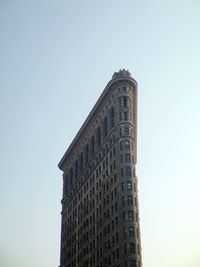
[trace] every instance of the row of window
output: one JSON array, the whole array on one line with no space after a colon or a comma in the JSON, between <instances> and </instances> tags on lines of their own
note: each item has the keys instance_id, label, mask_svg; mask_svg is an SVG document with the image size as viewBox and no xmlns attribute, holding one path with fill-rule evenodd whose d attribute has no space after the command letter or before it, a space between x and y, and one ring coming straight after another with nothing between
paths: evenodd
<instances>
[{"instance_id":1,"label":"row of window","mask_svg":"<svg viewBox=\"0 0 200 267\"><path fill-rule=\"evenodd\" d=\"M94 197L92 200L89 200L89 196L87 195L83 202L82 202L78 205L78 209L74 209L72 215L68 216L68 225L70 225L71 221L75 226L71 229L76 229L76 222L76 218L78 218L78 224L85 221L82 221L82 216L86 216L90 214L91 212L90 219L90 220L86 219L88 222L87 226L88 225L94 222L96 218L100 215L102 211L102 207L100 203L100 205L96 207L96 205L98 205L102 198L102 195L101 190L100 192L96 194L96 202ZM111 203L117 195L117 187L116 187L110 192L109 182L108 184L108 182L104 184L103 185L103 192L109 191L110 193L106 195L103 199L103 203L104 207L105 207ZM126 206L125 205L129 206L133 205L133 197L132 195L122 196L122 206ZM128 191L132 191L132 181L125 181L121 183L121 191L123 192ZM104 214L104 220L109 218L109 208L107 211L107 217L105 217L105 211ZM70 211L72 208L71 204L69 207L69 213L70 215ZM134 191L136 191L136 185L134 182ZM137 207L137 200L135 197L135 204ZM114 210L114 206L112 206L113 210L112 213L112 217ZM95 215L94 208L96 212L96 217ZM69 230L70 234L71 230ZM116 181L116 179L113 180Z\"/></svg>"},{"instance_id":2,"label":"row of window","mask_svg":"<svg viewBox=\"0 0 200 267\"><path fill-rule=\"evenodd\" d=\"M96 178L98 178L101 173L108 165L108 157L107 155L104 161L103 159L108 152L109 152L110 160L110 162L114 156L115 158L115 147L112 147L114 138L113 136L101 151L100 150L97 156L96 156L94 161L88 167L80 178L72 188L70 188L71 185L73 182L74 178L74 168L72 167L70 168L68 172L65 176L64 178L63 193L64 194L70 189L70 194L67 194L70 199L73 197L82 186L88 178L90 176L91 176L90 181L90 186L92 182L93 184L95 179L95 174L91 175L97 165L99 165L97 169L96 170ZM111 167L112 166L114 170L116 167L116 163L114 160L112 165L111 163L110 169ZM78 164L78 160L75 161L75 166L78 166L75 169L75 173L79 165ZM102 166L100 165L99 164L102 159L102 163L103 162ZM107 172L106 170L107 174L108 176L108 170ZM88 181L87 183L87 188L88 186ZM111 150L110 151L111 146L112 148ZM84 185L84 189L85 191L85 187Z\"/></svg>"},{"instance_id":3,"label":"row of window","mask_svg":"<svg viewBox=\"0 0 200 267\"><path fill-rule=\"evenodd\" d=\"M67 191L67 189L72 181L70 183L70 177L73 177L73 168L71 168L69 172L65 177L64 182L64 191ZM108 168L108 157L106 156L105 160L102 161L102 170L101 168L101 164L96 170L96 177L100 177L98 176L102 174L101 173L107 166ZM125 150L129 150L130 149L130 145L132 144L132 148L134 143L130 143L130 140L126 139L128 140L121 140L120 143L120 150L125 149ZM130 153L127 153L123 154L125 155L121 154L121 164L123 161L123 157L126 163L132 162L131 161L131 157ZM84 176L79 180L77 184L74 188L76 189L78 184L78 187L81 187L84 181L89 175L88 171L86 171ZM111 173L115 168L116 170L116 161L114 160L112 165L111 163L109 164ZM115 146L110 152L110 161L112 158L115 154ZM71 195L70 193L69 197L76 193L74 190L71 190ZM93 173L93 175L91 179L90 177L90 181L92 178L93 182L95 178ZM79 200L81 196L80 193L83 193L80 191L79 195ZM84 193L86 189L86 184L84 187ZM78 165L77 160L75 164L77 167ZM106 171L106 175L108 175L108 171ZM129 129L128 127L125 129ZM88 184L87 182L87 186L88 188ZM98 159L98 158L99 157L95 158Z\"/></svg>"},{"instance_id":4,"label":"row of window","mask_svg":"<svg viewBox=\"0 0 200 267\"><path fill-rule=\"evenodd\" d=\"M65 187L71 186L73 182L78 176L83 169L84 165L84 158L86 158L86 163L88 162L89 158L89 152L91 149L89 148L94 146L92 145L96 143L95 142L94 136L93 136L90 143L92 143L89 145L88 143L85 147L85 148L84 152L81 152L78 158L74 163L72 167L71 167L69 171L66 175L64 179ZM130 149L130 140L126 140L124 141L120 141L120 150L125 149ZM121 135L123 131L125 135L129 135L129 127L123 127L125 128L120 128L120 135ZM108 166L108 159L106 156L106 161L103 162L103 168L104 170L105 166ZM110 158L112 158L112 150L110 153ZM113 151L113 155L115 155L115 148ZM127 162L130 161L128 160L130 159L126 158ZM128 155L124 157L130 157ZM133 147L133 142L132 144L132 149ZM105 153L105 149L101 151L104 151ZM92 147L92 151L94 150ZM98 176L100 173L96 175ZM109 140L112 141L112 140L113 139ZM98 162L95 163L98 164ZM88 175L89 174L85 175L88 176Z\"/></svg>"},{"instance_id":5,"label":"row of window","mask_svg":"<svg viewBox=\"0 0 200 267\"><path fill-rule=\"evenodd\" d=\"M68 174L66 175L65 179L66 181L67 179L70 186L73 182L78 176L89 161L90 158L93 157L95 152L101 144L103 140L107 137L108 133L108 131L112 129L114 127L115 121L114 119L115 115L114 108L112 107L109 112L108 116L105 116L102 122L102 125L97 128L95 135L93 135L90 139L89 143L84 146L83 152L80 153L77 160L75 161Z\"/></svg>"},{"instance_id":6,"label":"row of window","mask_svg":"<svg viewBox=\"0 0 200 267\"><path fill-rule=\"evenodd\" d=\"M103 257L103 252L102 248L99 249L101 250L97 250L96 256L95 258L95 254L88 260L82 261L86 253L87 255L87 248L85 254L80 253L77 258L77 264L81 264L79 263L83 262L83 267L87 267L95 265L98 262L101 261L97 266L97 267L110 266L116 262L120 257L120 252L119 248L116 249L112 251L112 253L106 256ZM135 243L130 243L128 244L124 244L124 254L127 255L128 253L128 249L130 255L135 254ZM137 261L132 259L128 261L127 260L125 261L123 267L137 267ZM66 265L66 266L70 267L77 266L76 263L76 257L72 262ZM65 264L65 257L62 261L62 264ZM138 266L140 266L140 264L138 261ZM115 266L118 267L120 267L120 265Z\"/></svg>"}]
</instances>

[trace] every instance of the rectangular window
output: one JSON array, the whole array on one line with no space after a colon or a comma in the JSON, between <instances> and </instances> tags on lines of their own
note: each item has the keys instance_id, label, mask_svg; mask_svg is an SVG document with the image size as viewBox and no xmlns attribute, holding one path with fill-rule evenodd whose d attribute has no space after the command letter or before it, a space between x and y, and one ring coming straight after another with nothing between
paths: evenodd
<instances>
[{"instance_id":1,"label":"rectangular window","mask_svg":"<svg viewBox=\"0 0 200 267\"><path fill-rule=\"evenodd\" d=\"M98 127L97 132L97 146L98 148L101 144L101 127Z\"/></svg>"},{"instance_id":2,"label":"rectangular window","mask_svg":"<svg viewBox=\"0 0 200 267\"><path fill-rule=\"evenodd\" d=\"M132 182L131 181L127 181L127 190L130 191L132 190Z\"/></svg>"},{"instance_id":3,"label":"rectangular window","mask_svg":"<svg viewBox=\"0 0 200 267\"><path fill-rule=\"evenodd\" d=\"M123 211L123 219L124 223L126 219L126 213L127 212Z\"/></svg>"},{"instance_id":4,"label":"rectangular window","mask_svg":"<svg viewBox=\"0 0 200 267\"><path fill-rule=\"evenodd\" d=\"M137 267L136 261L134 260L130 260L130 267Z\"/></svg>"},{"instance_id":5,"label":"rectangular window","mask_svg":"<svg viewBox=\"0 0 200 267\"><path fill-rule=\"evenodd\" d=\"M75 163L75 178L79 177L78 176L78 160L76 160Z\"/></svg>"},{"instance_id":6,"label":"rectangular window","mask_svg":"<svg viewBox=\"0 0 200 267\"><path fill-rule=\"evenodd\" d=\"M124 112L124 120L126 120L127 122L128 118L128 112Z\"/></svg>"},{"instance_id":7,"label":"rectangular window","mask_svg":"<svg viewBox=\"0 0 200 267\"><path fill-rule=\"evenodd\" d=\"M73 168L71 166L70 171L70 175L69 184L72 185L73 181Z\"/></svg>"},{"instance_id":8,"label":"rectangular window","mask_svg":"<svg viewBox=\"0 0 200 267\"><path fill-rule=\"evenodd\" d=\"M125 135L129 135L129 128L127 127L124 128L124 133Z\"/></svg>"},{"instance_id":9,"label":"rectangular window","mask_svg":"<svg viewBox=\"0 0 200 267\"><path fill-rule=\"evenodd\" d=\"M129 140L125 140L125 149L130 149L130 141Z\"/></svg>"},{"instance_id":10,"label":"rectangular window","mask_svg":"<svg viewBox=\"0 0 200 267\"><path fill-rule=\"evenodd\" d=\"M89 146L87 143L85 150L85 162L88 163L89 159Z\"/></svg>"},{"instance_id":11,"label":"rectangular window","mask_svg":"<svg viewBox=\"0 0 200 267\"><path fill-rule=\"evenodd\" d=\"M131 161L131 157L129 153L125 154L125 159L127 163L130 163Z\"/></svg>"},{"instance_id":12,"label":"rectangular window","mask_svg":"<svg viewBox=\"0 0 200 267\"><path fill-rule=\"evenodd\" d=\"M120 150L124 149L123 148L123 141L120 141Z\"/></svg>"},{"instance_id":13,"label":"rectangular window","mask_svg":"<svg viewBox=\"0 0 200 267\"><path fill-rule=\"evenodd\" d=\"M123 106L126 107L128 106L128 96L124 96L123 99Z\"/></svg>"},{"instance_id":14,"label":"rectangular window","mask_svg":"<svg viewBox=\"0 0 200 267\"><path fill-rule=\"evenodd\" d=\"M118 260L119 258L119 251L118 247L116 251L117 257Z\"/></svg>"},{"instance_id":15,"label":"rectangular window","mask_svg":"<svg viewBox=\"0 0 200 267\"><path fill-rule=\"evenodd\" d=\"M133 216L133 211L128 211L128 219L129 221L133 221L134 217Z\"/></svg>"},{"instance_id":16,"label":"rectangular window","mask_svg":"<svg viewBox=\"0 0 200 267\"><path fill-rule=\"evenodd\" d=\"M127 236L127 230L128 229L124 228L124 238L128 237Z\"/></svg>"},{"instance_id":17,"label":"rectangular window","mask_svg":"<svg viewBox=\"0 0 200 267\"><path fill-rule=\"evenodd\" d=\"M123 195L122 200L122 206L126 205L125 204L125 197Z\"/></svg>"},{"instance_id":18,"label":"rectangular window","mask_svg":"<svg viewBox=\"0 0 200 267\"><path fill-rule=\"evenodd\" d=\"M105 117L103 121L103 131L104 139L107 135L108 131L108 124L107 117Z\"/></svg>"},{"instance_id":19,"label":"rectangular window","mask_svg":"<svg viewBox=\"0 0 200 267\"><path fill-rule=\"evenodd\" d=\"M129 229L129 237L134 237L134 227L130 226Z\"/></svg>"},{"instance_id":20,"label":"rectangular window","mask_svg":"<svg viewBox=\"0 0 200 267\"><path fill-rule=\"evenodd\" d=\"M132 173L131 172L131 167L126 167L126 175L127 177L131 177Z\"/></svg>"},{"instance_id":21,"label":"rectangular window","mask_svg":"<svg viewBox=\"0 0 200 267\"><path fill-rule=\"evenodd\" d=\"M115 262L115 251L113 251L113 262Z\"/></svg>"},{"instance_id":22,"label":"rectangular window","mask_svg":"<svg viewBox=\"0 0 200 267\"><path fill-rule=\"evenodd\" d=\"M80 155L79 162L80 173L83 169L83 151Z\"/></svg>"},{"instance_id":23,"label":"rectangular window","mask_svg":"<svg viewBox=\"0 0 200 267\"><path fill-rule=\"evenodd\" d=\"M117 212L117 202L115 202L115 212Z\"/></svg>"},{"instance_id":24,"label":"rectangular window","mask_svg":"<svg viewBox=\"0 0 200 267\"><path fill-rule=\"evenodd\" d=\"M123 192L125 189L124 182L121 183L122 189Z\"/></svg>"},{"instance_id":25,"label":"rectangular window","mask_svg":"<svg viewBox=\"0 0 200 267\"><path fill-rule=\"evenodd\" d=\"M110 124L111 130L114 126L114 108L111 108L110 115Z\"/></svg>"},{"instance_id":26,"label":"rectangular window","mask_svg":"<svg viewBox=\"0 0 200 267\"><path fill-rule=\"evenodd\" d=\"M90 150L91 156L93 156L95 151L95 143L94 136L91 137L91 141Z\"/></svg>"},{"instance_id":27,"label":"rectangular window","mask_svg":"<svg viewBox=\"0 0 200 267\"><path fill-rule=\"evenodd\" d=\"M130 254L135 254L136 252L135 247L135 243L130 243Z\"/></svg>"},{"instance_id":28,"label":"rectangular window","mask_svg":"<svg viewBox=\"0 0 200 267\"><path fill-rule=\"evenodd\" d=\"M116 243L118 243L118 231L115 236L116 236Z\"/></svg>"},{"instance_id":29,"label":"rectangular window","mask_svg":"<svg viewBox=\"0 0 200 267\"><path fill-rule=\"evenodd\" d=\"M125 242L124 247L124 253L126 256L127 252L127 244Z\"/></svg>"},{"instance_id":30,"label":"rectangular window","mask_svg":"<svg viewBox=\"0 0 200 267\"><path fill-rule=\"evenodd\" d=\"M127 205L129 206L133 205L133 197L131 196L127 196Z\"/></svg>"},{"instance_id":31,"label":"rectangular window","mask_svg":"<svg viewBox=\"0 0 200 267\"><path fill-rule=\"evenodd\" d=\"M117 195L117 187L116 189L115 187L114 192L115 198Z\"/></svg>"}]
</instances>

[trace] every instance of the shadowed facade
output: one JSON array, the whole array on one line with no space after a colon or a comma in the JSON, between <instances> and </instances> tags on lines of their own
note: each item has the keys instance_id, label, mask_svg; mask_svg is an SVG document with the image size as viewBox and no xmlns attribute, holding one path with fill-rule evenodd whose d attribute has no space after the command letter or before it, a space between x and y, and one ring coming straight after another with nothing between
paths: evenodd
<instances>
[{"instance_id":1,"label":"shadowed facade","mask_svg":"<svg viewBox=\"0 0 200 267\"><path fill-rule=\"evenodd\" d=\"M135 166L137 161L137 83L126 70L121 70L115 73L108 84L64 155L58 165L63 172L63 184L62 211L60 261L60 267L141 267L141 250L137 182L136 170Z\"/></svg>"}]
</instances>

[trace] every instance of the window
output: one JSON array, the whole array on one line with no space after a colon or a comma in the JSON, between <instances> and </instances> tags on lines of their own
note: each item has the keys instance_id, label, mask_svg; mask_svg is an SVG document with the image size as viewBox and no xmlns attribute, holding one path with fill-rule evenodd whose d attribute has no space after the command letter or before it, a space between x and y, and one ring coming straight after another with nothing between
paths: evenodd
<instances>
[{"instance_id":1,"label":"window","mask_svg":"<svg viewBox=\"0 0 200 267\"><path fill-rule=\"evenodd\" d=\"M117 195L117 187L116 189L115 187L114 192L115 198Z\"/></svg>"},{"instance_id":2,"label":"window","mask_svg":"<svg viewBox=\"0 0 200 267\"><path fill-rule=\"evenodd\" d=\"M132 173L131 172L131 167L126 167L126 175L127 177L131 177Z\"/></svg>"},{"instance_id":3,"label":"window","mask_svg":"<svg viewBox=\"0 0 200 267\"><path fill-rule=\"evenodd\" d=\"M133 216L133 211L128 211L128 219L129 221L133 221L134 217Z\"/></svg>"},{"instance_id":4,"label":"window","mask_svg":"<svg viewBox=\"0 0 200 267\"><path fill-rule=\"evenodd\" d=\"M129 153L125 154L125 160L128 164L129 163L131 162L131 157Z\"/></svg>"},{"instance_id":5,"label":"window","mask_svg":"<svg viewBox=\"0 0 200 267\"><path fill-rule=\"evenodd\" d=\"M79 162L80 173L83 169L83 151L80 155Z\"/></svg>"},{"instance_id":6,"label":"window","mask_svg":"<svg viewBox=\"0 0 200 267\"><path fill-rule=\"evenodd\" d=\"M129 128L127 127L124 128L124 133L125 135L129 135Z\"/></svg>"},{"instance_id":7,"label":"window","mask_svg":"<svg viewBox=\"0 0 200 267\"><path fill-rule=\"evenodd\" d=\"M128 120L128 112L124 112L124 120Z\"/></svg>"},{"instance_id":8,"label":"window","mask_svg":"<svg viewBox=\"0 0 200 267\"><path fill-rule=\"evenodd\" d=\"M119 258L119 251L118 247L116 251L117 257L118 260Z\"/></svg>"},{"instance_id":9,"label":"window","mask_svg":"<svg viewBox=\"0 0 200 267\"><path fill-rule=\"evenodd\" d=\"M114 108L111 108L110 113L110 124L111 130L114 126Z\"/></svg>"},{"instance_id":10,"label":"window","mask_svg":"<svg viewBox=\"0 0 200 267\"><path fill-rule=\"evenodd\" d=\"M113 166L114 164L114 169L116 169L116 161L114 159Z\"/></svg>"},{"instance_id":11,"label":"window","mask_svg":"<svg viewBox=\"0 0 200 267\"><path fill-rule=\"evenodd\" d=\"M92 157L94 155L95 147L95 143L94 136L92 136L91 139L91 144L90 151Z\"/></svg>"},{"instance_id":12,"label":"window","mask_svg":"<svg viewBox=\"0 0 200 267\"><path fill-rule=\"evenodd\" d=\"M128 106L128 102L129 98L128 96L124 96L123 99L123 106L126 107Z\"/></svg>"},{"instance_id":13,"label":"window","mask_svg":"<svg viewBox=\"0 0 200 267\"><path fill-rule=\"evenodd\" d=\"M125 197L123 195L122 200L122 204L124 207L125 201Z\"/></svg>"},{"instance_id":14,"label":"window","mask_svg":"<svg viewBox=\"0 0 200 267\"><path fill-rule=\"evenodd\" d=\"M130 254L135 254L136 252L135 247L135 243L130 243Z\"/></svg>"},{"instance_id":15,"label":"window","mask_svg":"<svg viewBox=\"0 0 200 267\"><path fill-rule=\"evenodd\" d=\"M134 227L130 226L129 229L129 237L134 237Z\"/></svg>"},{"instance_id":16,"label":"window","mask_svg":"<svg viewBox=\"0 0 200 267\"><path fill-rule=\"evenodd\" d=\"M75 163L75 178L79 177L78 176L78 160L76 160Z\"/></svg>"},{"instance_id":17,"label":"window","mask_svg":"<svg viewBox=\"0 0 200 267\"><path fill-rule=\"evenodd\" d=\"M118 231L116 234L116 242L117 244L119 239L118 238Z\"/></svg>"},{"instance_id":18,"label":"window","mask_svg":"<svg viewBox=\"0 0 200 267\"><path fill-rule=\"evenodd\" d=\"M129 140L125 140L125 149L130 149L130 141Z\"/></svg>"},{"instance_id":19,"label":"window","mask_svg":"<svg viewBox=\"0 0 200 267\"><path fill-rule=\"evenodd\" d=\"M127 196L127 204L128 206L133 205L133 197L131 196Z\"/></svg>"},{"instance_id":20,"label":"window","mask_svg":"<svg viewBox=\"0 0 200 267\"><path fill-rule=\"evenodd\" d=\"M115 251L113 251L113 262L115 262Z\"/></svg>"},{"instance_id":21,"label":"window","mask_svg":"<svg viewBox=\"0 0 200 267\"><path fill-rule=\"evenodd\" d=\"M101 127L98 127L97 132L97 146L98 148L101 144Z\"/></svg>"},{"instance_id":22,"label":"window","mask_svg":"<svg viewBox=\"0 0 200 267\"><path fill-rule=\"evenodd\" d=\"M117 202L115 202L115 212L117 212Z\"/></svg>"},{"instance_id":23,"label":"window","mask_svg":"<svg viewBox=\"0 0 200 267\"><path fill-rule=\"evenodd\" d=\"M89 159L89 145L87 144L85 148L85 162L88 163Z\"/></svg>"},{"instance_id":24,"label":"window","mask_svg":"<svg viewBox=\"0 0 200 267\"><path fill-rule=\"evenodd\" d=\"M126 256L127 252L127 244L125 242L124 247L124 253Z\"/></svg>"},{"instance_id":25,"label":"window","mask_svg":"<svg viewBox=\"0 0 200 267\"><path fill-rule=\"evenodd\" d=\"M128 229L124 228L124 238L128 237L127 236L127 230Z\"/></svg>"},{"instance_id":26,"label":"window","mask_svg":"<svg viewBox=\"0 0 200 267\"><path fill-rule=\"evenodd\" d=\"M127 181L127 190L130 191L132 190L132 182L131 181Z\"/></svg>"},{"instance_id":27,"label":"window","mask_svg":"<svg viewBox=\"0 0 200 267\"><path fill-rule=\"evenodd\" d=\"M107 135L108 131L108 121L106 116L103 121L103 129L104 139Z\"/></svg>"},{"instance_id":28,"label":"window","mask_svg":"<svg viewBox=\"0 0 200 267\"><path fill-rule=\"evenodd\" d=\"M124 182L121 183L122 189L123 192L125 189Z\"/></svg>"},{"instance_id":29,"label":"window","mask_svg":"<svg viewBox=\"0 0 200 267\"><path fill-rule=\"evenodd\" d=\"M73 168L71 166L70 171L70 175L69 184L72 185L73 181Z\"/></svg>"},{"instance_id":30,"label":"window","mask_svg":"<svg viewBox=\"0 0 200 267\"><path fill-rule=\"evenodd\" d=\"M120 150L124 149L123 148L123 143L124 142L120 141Z\"/></svg>"},{"instance_id":31,"label":"window","mask_svg":"<svg viewBox=\"0 0 200 267\"><path fill-rule=\"evenodd\" d=\"M119 98L119 103L120 107L122 107L127 108L129 104L129 97L127 96L122 96L120 97ZM122 91L126 91L126 88L126 87L122 87L125 88L125 90Z\"/></svg>"},{"instance_id":32,"label":"window","mask_svg":"<svg viewBox=\"0 0 200 267\"><path fill-rule=\"evenodd\" d=\"M123 215L123 220L125 223L126 217L126 212L124 210Z\"/></svg>"},{"instance_id":33,"label":"window","mask_svg":"<svg viewBox=\"0 0 200 267\"><path fill-rule=\"evenodd\" d=\"M137 267L136 261L134 260L130 260L130 267Z\"/></svg>"}]
</instances>

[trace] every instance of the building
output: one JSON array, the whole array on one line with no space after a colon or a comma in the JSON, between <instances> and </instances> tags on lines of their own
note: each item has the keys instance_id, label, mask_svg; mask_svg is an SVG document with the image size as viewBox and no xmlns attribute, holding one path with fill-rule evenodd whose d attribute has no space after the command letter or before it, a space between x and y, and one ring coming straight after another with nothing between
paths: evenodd
<instances>
[{"instance_id":1,"label":"building","mask_svg":"<svg viewBox=\"0 0 200 267\"><path fill-rule=\"evenodd\" d=\"M126 70L121 70L117 73L115 73L108 84L64 155L58 165L63 172L63 185L62 212L60 263L60 267L141 267L141 251L140 232L137 187L137 180L135 168L137 160L137 83Z\"/></svg>"}]
</instances>

